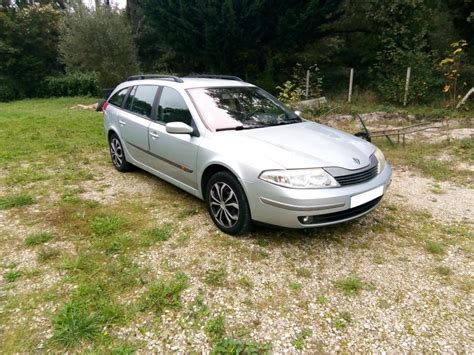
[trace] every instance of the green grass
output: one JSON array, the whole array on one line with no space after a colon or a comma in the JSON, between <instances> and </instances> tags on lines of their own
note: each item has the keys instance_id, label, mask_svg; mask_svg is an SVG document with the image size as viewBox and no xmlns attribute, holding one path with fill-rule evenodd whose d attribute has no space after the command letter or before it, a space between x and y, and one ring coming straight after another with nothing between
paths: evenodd
<instances>
[{"instance_id":1,"label":"green grass","mask_svg":"<svg viewBox=\"0 0 474 355\"><path fill-rule=\"evenodd\" d=\"M144 246L150 246L158 242L162 242L168 240L172 235L172 230L173 232L172 225L170 224L163 224L163 225L150 229L146 230L144 234L143 243Z\"/></svg>"},{"instance_id":2,"label":"green grass","mask_svg":"<svg viewBox=\"0 0 474 355\"><path fill-rule=\"evenodd\" d=\"M211 341L211 342L215 342L218 341L224 337L225 333L225 318L224 314L219 314L219 315L209 320L206 324L204 328L204 331L207 336Z\"/></svg>"},{"instance_id":3,"label":"green grass","mask_svg":"<svg viewBox=\"0 0 474 355\"><path fill-rule=\"evenodd\" d=\"M384 152L388 161L393 164L398 165L412 166L416 169L423 175L434 179L437 181L453 181L464 185L472 174L469 170L464 170L458 167L457 164L463 162L471 160L474 155L474 148L466 148L472 143L465 143L474 139L469 139L459 140L452 142L442 142L429 144L425 142L422 143L417 141L408 143L405 147L400 144L393 146L383 139L379 139L374 143L381 148ZM439 160L438 157L448 153L452 161ZM435 193L443 192L435 188Z\"/></svg>"},{"instance_id":4,"label":"green grass","mask_svg":"<svg viewBox=\"0 0 474 355\"><path fill-rule=\"evenodd\" d=\"M321 305L327 304L328 302L328 298L326 296L322 295L318 295L316 298L316 303L320 304Z\"/></svg>"},{"instance_id":5,"label":"green grass","mask_svg":"<svg viewBox=\"0 0 474 355\"><path fill-rule=\"evenodd\" d=\"M447 277L453 274L453 272L450 267L444 266L440 266L436 268L436 271L439 275Z\"/></svg>"},{"instance_id":6,"label":"green grass","mask_svg":"<svg viewBox=\"0 0 474 355\"><path fill-rule=\"evenodd\" d=\"M17 270L10 270L4 273L4 278L7 282L12 283L19 279L22 275L23 275L21 271Z\"/></svg>"},{"instance_id":7,"label":"green grass","mask_svg":"<svg viewBox=\"0 0 474 355\"><path fill-rule=\"evenodd\" d=\"M300 291L302 288L303 287L301 283L297 282L290 282L289 284L289 288L293 291Z\"/></svg>"},{"instance_id":8,"label":"green grass","mask_svg":"<svg viewBox=\"0 0 474 355\"><path fill-rule=\"evenodd\" d=\"M38 251L37 258L37 260L42 263L44 263L58 258L61 254L59 250L51 248L43 248Z\"/></svg>"},{"instance_id":9,"label":"green grass","mask_svg":"<svg viewBox=\"0 0 474 355\"><path fill-rule=\"evenodd\" d=\"M214 286L224 286L225 283L227 279L228 274L226 270L222 265L220 268L207 270L204 277L204 281L207 285Z\"/></svg>"},{"instance_id":10,"label":"green grass","mask_svg":"<svg viewBox=\"0 0 474 355\"><path fill-rule=\"evenodd\" d=\"M35 246L41 244L43 244L53 239L53 234L49 232L39 232L41 233L30 234L25 240L25 244L28 246Z\"/></svg>"},{"instance_id":11,"label":"green grass","mask_svg":"<svg viewBox=\"0 0 474 355\"><path fill-rule=\"evenodd\" d=\"M446 254L446 249L444 245L440 243L435 241L430 240L428 241L427 241L425 245L425 249L430 253L437 255L442 255Z\"/></svg>"},{"instance_id":12,"label":"green grass","mask_svg":"<svg viewBox=\"0 0 474 355\"><path fill-rule=\"evenodd\" d=\"M223 338L212 348L211 353L213 355L230 354L234 355L243 354L259 354L259 355L271 353L271 345L266 343L260 343L252 341L247 341L239 339L231 338Z\"/></svg>"},{"instance_id":13,"label":"green grass","mask_svg":"<svg viewBox=\"0 0 474 355\"><path fill-rule=\"evenodd\" d=\"M360 291L364 288L364 284L362 280L356 276L353 276L337 280L335 283L336 287L346 295L354 295L360 293Z\"/></svg>"},{"instance_id":14,"label":"green grass","mask_svg":"<svg viewBox=\"0 0 474 355\"><path fill-rule=\"evenodd\" d=\"M104 148L106 143L103 135L102 114L88 110L69 109L78 103L90 104L97 100L90 98L72 97L70 98L44 99L32 99L0 104L0 124L2 128L0 132L0 165L21 160L40 161L47 157L62 158L66 159L81 152L92 152Z\"/></svg>"},{"instance_id":15,"label":"green grass","mask_svg":"<svg viewBox=\"0 0 474 355\"><path fill-rule=\"evenodd\" d=\"M84 304L74 302L70 302L65 304L55 317L53 319L53 335L50 341L54 344L59 344L68 348L75 346L86 340L92 340L98 336L104 323L97 314L91 313Z\"/></svg>"},{"instance_id":16,"label":"green grass","mask_svg":"<svg viewBox=\"0 0 474 355\"><path fill-rule=\"evenodd\" d=\"M35 203L35 199L32 197L28 195L12 195L8 196L0 197L0 210L4 210L29 205L31 205Z\"/></svg>"},{"instance_id":17,"label":"green grass","mask_svg":"<svg viewBox=\"0 0 474 355\"><path fill-rule=\"evenodd\" d=\"M309 278L311 278L312 274L311 270L310 270L306 268L297 268L295 272L298 277Z\"/></svg>"},{"instance_id":18,"label":"green grass","mask_svg":"<svg viewBox=\"0 0 474 355\"><path fill-rule=\"evenodd\" d=\"M292 344L295 348L297 350L303 350L305 343L306 338L310 337L312 335L312 331L308 329L303 329L297 336L293 341Z\"/></svg>"},{"instance_id":19,"label":"green grass","mask_svg":"<svg viewBox=\"0 0 474 355\"><path fill-rule=\"evenodd\" d=\"M188 277L183 273L176 273L172 278L166 279L161 279L150 284L145 292L142 296L140 302L141 311L150 310L159 315L166 309L175 309L181 307L181 292L188 287Z\"/></svg>"},{"instance_id":20,"label":"green grass","mask_svg":"<svg viewBox=\"0 0 474 355\"><path fill-rule=\"evenodd\" d=\"M101 237L105 236L109 236L119 231L122 227L126 226L128 222L123 218L119 216L114 215L110 216L96 217L91 224L91 231L97 236Z\"/></svg>"},{"instance_id":21,"label":"green grass","mask_svg":"<svg viewBox=\"0 0 474 355\"><path fill-rule=\"evenodd\" d=\"M343 329L352 322L352 314L346 311L345 312L341 312L338 317L333 320L333 324L336 329Z\"/></svg>"}]
</instances>

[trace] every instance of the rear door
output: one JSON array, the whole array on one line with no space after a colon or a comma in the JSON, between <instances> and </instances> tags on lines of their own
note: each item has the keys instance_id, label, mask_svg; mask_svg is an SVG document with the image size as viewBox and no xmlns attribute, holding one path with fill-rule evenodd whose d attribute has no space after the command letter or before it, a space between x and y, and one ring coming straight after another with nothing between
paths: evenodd
<instances>
[{"instance_id":1,"label":"rear door","mask_svg":"<svg viewBox=\"0 0 474 355\"><path fill-rule=\"evenodd\" d=\"M198 148L200 141L199 133L194 123L192 115L184 98L178 91L170 87L163 87L159 99L157 114L157 121L153 121L149 127L149 137L150 151L156 159L154 168L174 179L194 189L198 188L197 187L196 161ZM185 123L194 128L193 134L171 134L166 132L166 123L179 121Z\"/></svg>"},{"instance_id":2,"label":"rear door","mask_svg":"<svg viewBox=\"0 0 474 355\"><path fill-rule=\"evenodd\" d=\"M151 121L150 120L153 114L153 106L158 90L158 86L154 85L139 85L132 88L121 111L119 120L120 132L125 145L132 158L147 165L150 164L148 136L148 129Z\"/></svg>"}]
</instances>

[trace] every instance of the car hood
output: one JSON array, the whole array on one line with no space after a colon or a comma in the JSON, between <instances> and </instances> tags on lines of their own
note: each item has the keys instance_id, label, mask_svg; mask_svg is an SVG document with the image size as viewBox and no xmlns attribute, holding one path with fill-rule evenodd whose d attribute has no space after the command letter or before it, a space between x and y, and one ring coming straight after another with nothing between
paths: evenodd
<instances>
[{"instance_id":1,"label":"car hood","mask_svg":"<svg viewBox=\"0 0 474 355\"><path fill-rule=\"evenodd\" d=\"M339 167L351 170L359 169L370 164L370 156L376 151L373 145L359 138L332 128L312 122L307 121L300 123L236 131L224 131L215 134L225 141L225 146L239 147L247 154L253 154L245 158L251 159L254 154L262 154L267 158L287 169L322 167Z\"/></svg>"}]
</instances>

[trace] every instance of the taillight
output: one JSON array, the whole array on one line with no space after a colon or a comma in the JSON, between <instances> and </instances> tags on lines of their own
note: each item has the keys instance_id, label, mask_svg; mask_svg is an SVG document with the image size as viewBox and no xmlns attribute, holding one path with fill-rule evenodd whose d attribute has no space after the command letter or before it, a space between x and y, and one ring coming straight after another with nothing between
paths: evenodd
<instances>
[{"instance_id":1,"label":"taillight","mask_svg":"<svg viewBox=\"0 0 474 355\"><path fill-rule=\"evenodd\" d=\"M105 111L108 105L108 101L105 101L102 106L102 112L106 112Z\"/></svg>"}]
</instances>

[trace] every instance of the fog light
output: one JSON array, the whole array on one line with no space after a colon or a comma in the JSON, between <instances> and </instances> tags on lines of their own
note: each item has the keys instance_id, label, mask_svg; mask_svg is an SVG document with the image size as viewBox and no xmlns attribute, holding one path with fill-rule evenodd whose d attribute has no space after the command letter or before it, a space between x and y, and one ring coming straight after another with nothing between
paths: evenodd
<instances>
[{"instance_id":1,"label":"fog light","mask_svg":"<svg viewBox=\"0 0 474 355\"><path fill-rule=\"evenodd\" d=\"M303 217L298 217L299 221L303 224L311 224L313 221L313 217L311 216L301 216Z\"/></svg>"}]
</instances>

